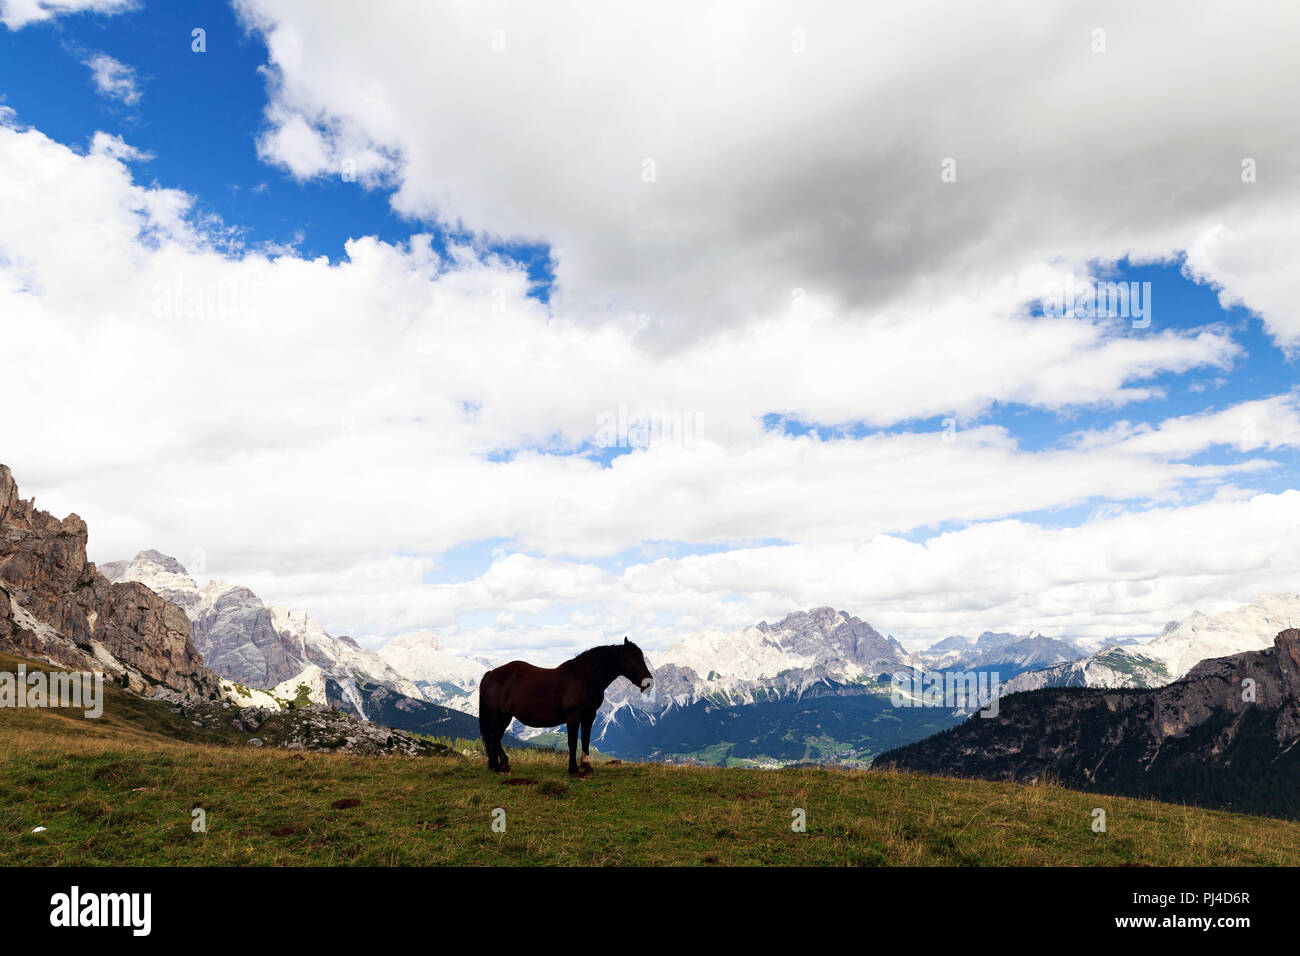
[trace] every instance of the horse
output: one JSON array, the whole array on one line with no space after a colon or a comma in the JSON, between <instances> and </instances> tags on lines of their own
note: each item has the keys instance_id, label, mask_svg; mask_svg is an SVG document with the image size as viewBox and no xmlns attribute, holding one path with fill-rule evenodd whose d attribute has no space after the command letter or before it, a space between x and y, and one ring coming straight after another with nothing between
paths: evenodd
<instances>
[{"instance_id":1,"label":"horse","mask_svg":"<svg viewBox=\"0 0 1300 956\"><path fill-rule=\"evenodd\" d=\"M567 723L569 743L569 775L592 772L589 754L590 731L607 687L621 675L647 693L653 685L653 677L639 648L625 637L623 644L595 647L554 668L541 668L522 661L513 661L486 672L479 686L479 721L491 771L510 773L508 758L501 744L502 737L513 718L530 727L549 727ZM579 726L582 734L582 768L576 758L576 745Z\"/></svg>"}]
</instances>

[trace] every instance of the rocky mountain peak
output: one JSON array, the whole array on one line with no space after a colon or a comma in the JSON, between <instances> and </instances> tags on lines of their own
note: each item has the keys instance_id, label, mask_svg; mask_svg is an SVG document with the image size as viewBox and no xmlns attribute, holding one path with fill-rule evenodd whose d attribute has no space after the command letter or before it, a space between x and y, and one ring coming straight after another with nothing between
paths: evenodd
<instances>
[{"instance_id":1,"label":"rocky mountain peak","mask_svg":"<svg viewBox=\"0 0 1300 956\"><path fill-rule=\"evenodd\" d=\"M1020 636L1010 632L994 632L986 630L977 637L975 643L982 650L1001 647L1020 639ZM1032 633L1026 637L1033 637Z\"/></svg>"},{"instance_id":2,"label":"rocky mountain peak","mask_svg":"<svg viewBox=\"0 0 1300 956\"><path fill-rule=\"evenodd\" d=\"M190 638L190 623L181 609L138 583L112 583L86 557L88 531L85 522L75 514L60 520L21 499L10 469L0 464L0 588L3 592L0 646L14 653L82 670L103 672L139 693L173 692L209 696L219 695L218 679L205 667Z\"/></svg>"},{"instance_id":3,"label":"rocky mountain peak","mask_svg":"<svg viewBox=\"0 0 1300 956\"><path fill-rule=\"evenodd\" d=\"M393 647L401 647L413 650L430 651L445 651L435 634L430 631L421 631L415 633L403 635L390 642Z\"/></svg>"},{"instance_id":4,"label":"rocky mountain peak","mask_svg":"<svg viewBox=\"0 0 1300 956\"><path fill-rule=\"evenodd\" d=\"M685 706L701 699L734 705L803 694L816 687L874 686L878 677L908 665L908 654L893 637L885 637L861 619L828 606L790 612L774 624L765 621L738 631L700 631L664 650L649 654L656 679L656 690L652 700L641 699L630 685L616 684L606 692L605 715L627 705L647 712Z\"/></svg>"},{"instance_id":5,"label":"rocky mountain peak","mask_svg":"<svg viewBox=\"0 0 1300 956\"><path fill-rule=\"evenodd\" d=\"M760 623L757 628L766 632L805 629L812 626L821 629L833 629L845 620L850 619L848 615L829 606L791 612L774 625L770 625L765 621Z\"/></svg>"},{"instance_id":6,"label":"rocky mountain peak","mask_svg":"<svg viewBox=\"0 0 1300 956\"><path fill-rule=\"evenodd\" d=\"M187 569L176 559L153 549L138 552L133 559L132 563L137 565L152 566L171 574L188 575Z\"/></svg>"}]
</instances>

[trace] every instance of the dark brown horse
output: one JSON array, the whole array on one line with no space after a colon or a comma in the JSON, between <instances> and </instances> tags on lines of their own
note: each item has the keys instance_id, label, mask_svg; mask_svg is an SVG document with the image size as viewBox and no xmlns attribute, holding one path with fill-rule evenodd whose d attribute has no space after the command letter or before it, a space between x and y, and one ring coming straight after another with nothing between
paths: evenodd
<instances>
[{"instance_id":1,"label":"dark brown horse","mask_svg":"<svg viewBox=\"0 0 1300 956\"><path fill-rule=\"evenodd\" d=\"M653 685L653 678L638 647L625 638L624 643L593 648L552 669L540 668L522 661L513 661L489 671L482 678L479 690L479 722L491 770L509 773L509 762L500 741L513 718L530 727L549 727L567 723L569 742L569 773L590 772L589 745L591 728L607 687L619 676L626 677L646 693ZM576 744L579 727L582 735L582 769L576 758Z\"/></svg>"}]
</instances>

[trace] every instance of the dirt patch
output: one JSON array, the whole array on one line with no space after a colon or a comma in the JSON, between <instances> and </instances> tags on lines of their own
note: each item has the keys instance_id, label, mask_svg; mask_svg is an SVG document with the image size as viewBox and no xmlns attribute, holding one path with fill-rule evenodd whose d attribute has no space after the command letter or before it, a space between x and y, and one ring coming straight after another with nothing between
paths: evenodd
<instances>
[{"instance_id":1,"label":"dirt patch","mask_svg":"<svg viewBox=\"0 0 1300 956\"><path fill-rule=\"evenodd\" d=\"M332 808L338 810L356 807L362 805L362 800L358 798L345 798L334 801L331 805Z\"/></svg>"}]
</instances>

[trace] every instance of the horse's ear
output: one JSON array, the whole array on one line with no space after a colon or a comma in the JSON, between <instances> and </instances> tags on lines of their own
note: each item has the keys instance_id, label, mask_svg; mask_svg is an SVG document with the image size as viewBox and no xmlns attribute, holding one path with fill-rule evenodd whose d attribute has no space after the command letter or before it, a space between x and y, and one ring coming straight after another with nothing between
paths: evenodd
<instances>
[{"instance_id":1,"label":"horse's ear","mask_svg":"<svg viewBox=\"0 0 1300 956\"><path fill-rule=\"evenodd\" d=\"M630 643L628 638L629 637L625 636L624 644L627 645Z\"/></svg>"}]
</instances>

